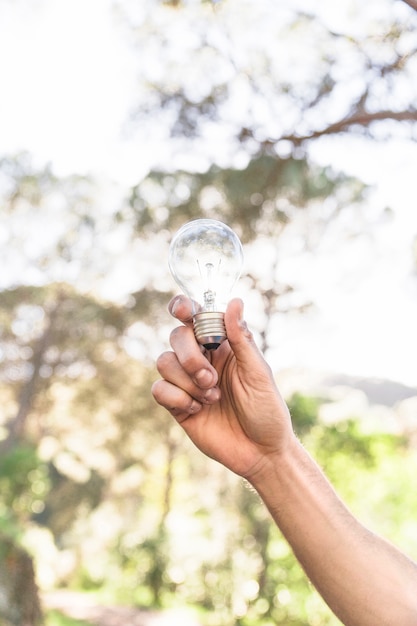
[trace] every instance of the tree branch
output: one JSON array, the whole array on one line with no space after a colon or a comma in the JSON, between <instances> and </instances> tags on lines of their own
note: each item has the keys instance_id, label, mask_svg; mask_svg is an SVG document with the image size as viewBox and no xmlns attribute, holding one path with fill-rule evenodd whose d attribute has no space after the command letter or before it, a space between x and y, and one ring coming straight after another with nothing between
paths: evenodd
<instances>
[{"instance_id":1,"label":"tree branch","mask_svg":"<svg viewBox=\"0 0 417 626\"><path fill-rule=\"evenodd\" d=\"M417 110L395 111L384 110L371 113L364 111L356 113L330 125L324 129L315 131L310 134L302 136L294 134L281 137L281 140L286 140L298 145L305 141L318 138L327 135L336 134L342 132L355 125L367 127L374 122L387 120L402 121L417 121Z\"/></svg>"}]
</instances>

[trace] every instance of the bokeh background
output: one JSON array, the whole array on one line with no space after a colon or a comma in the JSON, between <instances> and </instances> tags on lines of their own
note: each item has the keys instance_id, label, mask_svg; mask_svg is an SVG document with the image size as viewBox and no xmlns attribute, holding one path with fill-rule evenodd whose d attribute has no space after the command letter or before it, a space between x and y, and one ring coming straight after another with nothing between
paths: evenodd
<instances>
[{"instance_id":1,"label":"bokeh background","mask_svg":"<svg viewBox=\"0 0 417 626\"><path fill-rule=\"evenodd\" d=\"M339 623L314 591L257 498L242 481L201 456L150 397L156 356L167 347L172 322L165 306L177 290L167 268L167 248L174 232L188 219L210 216L229 223L244 243L245 269L235 293L245 299L247 319L291 407L296 432L324 469L341 495L361 520L417 559L417 495L415 490L417 403L417 213L415 187L417 164L417 7L412 0L324 0L318 4L303 0L0 0L0 616L1 624L63 626L91 623L111 626L99 607L124 606L118 624L205 626L335 625Z\"/></svg>"}]
</instances>

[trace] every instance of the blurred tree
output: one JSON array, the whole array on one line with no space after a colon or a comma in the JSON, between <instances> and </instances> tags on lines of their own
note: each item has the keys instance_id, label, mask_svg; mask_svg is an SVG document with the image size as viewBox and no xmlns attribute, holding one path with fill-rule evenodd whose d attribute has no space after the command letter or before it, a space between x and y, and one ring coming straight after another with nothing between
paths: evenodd
<instances>
[{"instance_id":1,"label":"blurred tree","mask_svg":"<svg viewBox=\"0 0 417 626\"><path fill-rule=\"evenodd\" d=\"M213 165L203 174L179 170L174 174L155 170L133 189L130 200L131 216L139 233L151 233L163 229L173 230L181 225L184 220L201 217L213 217L224 220L238 231L244 243L260 236L273 237L293 218L299 209L307 210L309 203L323 201L330 196L334 197L334 213L338 207L338 193L345 202L359 200L363 186L360 182L325 168L312 165L304 158L275 158L271 156L262 156L251 160L245 168L221 168Z\"/></svg>"},{"instance_id":2,"label":"blurred tree","mask_svg":"<svg viewBox=\"0 0 417 626\"><path fill-rule=\"evenodd\" d=\"M89 470L85 476L85 491L89 488L98 461L94 458L99 449L106 450L114 462L114 468L122 469L138 459L135 440L139 416L151 413L148 389L150 384L148 371L128 355L128 330L137 318L135 304L128 308L122 308L79 294L68 286L60 284L43 287L20 287L0 293L3 331L0 340L3 357L0 369L1 388L9 398L3 423L6 435L0 443L2 454L9 453L19 445L44 439L55 442L55 455L65 450ZM58 498L58 491L62 491L62 471L52 474L52 490L47 508L41 515L44 520L53 509L61 516L75 516L77 509L69 495L68 480L62 498ZM96 506L100 500L98 481L91 483ZM79 428L84 443L78 442L81 449L77 450L75 433ZM59 523L58 527L67 528L68 523ZM72 438L74 448L68 447ZM94 441L98 449L91 448Z\"/></svg>"},{"instance_id":3,"label":"blurred tree","mask_svg":"<svg viewBox=\"0 0 417 626\"><path fill-rule=\"evenodd\" d=\"M244 277L241 282L261 301L259 320L252 325L258 330L261 350L268 351L270 332L277 314L289 311L303 312L312 305L311 299L292 297L296 287L281 278L279 268L284 249L283 240L289 230L288 239L302 241L296 252L315 250L330 223L337 220L345 207L359 212L363 210L361 202L364 186L360 181L310 163L307 158L274 158L270 155L251 159L246 168L221 168L213 165L204 173L193 173L181 170L174 173L154 171L132 189L129 206L124 206L121 211L122 219L128 220L140 235L151 239L162 234L166 247L172 232L186 221L200 217L211 217L224 221L236 231L245 245L246 256L250 257L251 243L254 250L251 261L246 261ZM260 250L262 255L262 263L258 262ZM356 232L360 232L359 221ZM354 229L349 234L356 234Z\"/></svg>"},{"instance_id":4,"label":"blurred tree","mask_svg":"<svg viewBox=\"0 0 417 626\"><path fill-rule=\"evenodd\" d=\"M317 163L314 147L337 136L342 141L346 134L362 139L385 140L396 133L414 137L416 116L414 71L417 55L412 33L417 23L417 15L401 2L376 2L363 11L347 1L336 14L322 7L307 7L287 2L239 3L229 0L217 3L198 1L144 3L139 7L127 0L115 2L138 50L138 104L129 129L145 145L157 136L165 148L155 152L150 173L131 190L130 207L123 207L119 217L130 221L139 235L165 233L165 241L182 222L205 214L225 221L236 230L246 244L255 240L265 243L262 275L251 265L246 273L246 282L259 296L264 314L258 328L262 350L268 350L268 339L277 311L305 310L313 303L294 294L294 285L282 279L279 273L280 248L290 225L298 224L298 230L290 229L292 237L302 241L306 250L317 249L321 237L340 212L356 206L356 214L367 215L366 206L361 201L363 185ZM355 230L352 217L349 235ZM356 230L363 230L363 220Z\"/></svg>"},{"instance_id":5,"label":"blurred tree","mask_svg":"<svg viewBox=\"0 0 417 626\"><path fill-rule=\"evenodd\" d=\"M103 300L93 293L93 284L126 255L124 226L114 216L114 206L103 213L94 181L80 177L56 178L49 167L37 168L28 154L4 159L0 162L0 191L3 201L1 234L6 244L0 251L14 285L0 292L0 394L2 402L0 451L2 455L1 470L0 520L2 528L18 537L33 522L45 526L52 532L58 546L79 552L81 569L85 552L74 530L77 525L87 524L89 515L102 504L118 502L127 511L126 526L137 521L137 504L143 500L141 477L136 495L124 498L124 476L158 474L163 484L161 517L158 527L162 532L170 501L173 442L164 434L166 421L154 407L148 391L156 373L149 366L148 348L158 337L151 329L162 317L160 302L165 305L169 295L147 287L147 271L138 272L139 280L130 284L139 288L124 295L121 305ZM169 463L165 474L158 471L159 456L166 448ZM140 253L139 271L146 266ZM111 240L118 232L119 238L117 247ZM115 515L115 534L121 514Z\"/></svg>"},{"instance_id":6,"label":"blurred tree","mask_svg":"<svg viewBox=\"0 0 417 626\"><path fill-rule=\"evenodd\" d=\"M85 177L74 175L63 178L56 177L49 165L39 167L27 152L13 157L3 157L0 161L0 194L2 205L2 261L9 268L8 279L13 285L22 283L43 284L50 282L80 279L83 272L93 271L97 273L97 268L93 267L91 256L86 257L91 251L96 224L95 219L97 212L93 210L97 190L93 182Z\"/></svg>"},{"instance_id":7,"label":"blurred tree","mask_svg":"<svg viewBox=\"0 0 417 626\"><path fill-rule=\"evenodd\" d=\"M259 4L229 0L218 2L145 3L139 7L126 0L119 0L115 4L125 19L140 53L139 81L140 100L135 119L142 124L144 118L153 121L173 139L174 153L182 158L188 150L191 170L199 169L204 159L231 164L237 159L294 152L314 139L347 132L377 138L389 136L394 128L383 121L401 122L412 136L417 114L415 107L415 72L416 49L413 34L417 21L417 15L402 2L372 2L365 11L353 2L345 2L335 14L325 5L314 7L282 1L278 6L273 0ZM176 169L170 152L158 159L170 172Z\"/></svg>"},{"instance_id":8,"label":"blurred tree","mask_svg":"<svg viewBox=\"0 0 417 626\"><path fill-rule=\"evenodd\" d=\"M40 626L42 622L42 614L37 587L35 583L33 566L32 561L26 552L19 547L9 538L0 534L0 618L2 626Z\"/></svg>"}]
</instances>

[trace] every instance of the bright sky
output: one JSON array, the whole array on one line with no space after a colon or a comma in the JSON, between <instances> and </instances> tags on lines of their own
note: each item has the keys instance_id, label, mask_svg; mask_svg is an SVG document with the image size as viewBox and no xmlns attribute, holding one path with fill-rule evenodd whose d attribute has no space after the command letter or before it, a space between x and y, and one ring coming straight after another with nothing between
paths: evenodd
<instances>
[{"instance_id":1,"label":"bright sky","mask_svg":"<svg viewBox=\"0 0 417 626\"><path fill-rule=\"evenodd\" d=\"M111 0L15 0L0 4L0 154L27 150L33 152L42 162L51 161L59 175L74 171L100 173L123 182L137 182L153 152L162 148L158 143L144 147L120 138L135 88L135 66L131 52L110 10ZM299 281L304 292L318 303L317 315L288 319L278 332L272 357L280 366L301 365L326 370L333 369L354 374L387 377L417 385L417 369L414 364L417 351L417 276L412 274L411 245L417 233L417 210L415 196L415 175L417 159L417 146L407 142L377 144L364 150L354 139L343 142L323 142L314 148L315 156L324 163L332 162L376 186L371 203L390 206L395 212L395 219L377 228L377 240L370 244L363 240L354 245L334 250L330 243L317 258L283 261L282 275Z\"/></svg>"},{"instance_id":2,"label":"bright sky","mask_svg":"<svg viewBox=\"0 0 417 626\"><path fill-rule=\"evenodd\" d=\"M136 175L140 166L136 165L140 152L126 154L133 147L122 144L120 140L123 122L127 117L135 80L132 54L124 40L110 9L111 0L17 0L0 3L0 83L2 96L0 100L0 153L30 150L43 161L52 161L58 173L104 171L121 177L126 175L118 165L123 160L125 170L130 164Z\"/></svg>"}]
</instances>

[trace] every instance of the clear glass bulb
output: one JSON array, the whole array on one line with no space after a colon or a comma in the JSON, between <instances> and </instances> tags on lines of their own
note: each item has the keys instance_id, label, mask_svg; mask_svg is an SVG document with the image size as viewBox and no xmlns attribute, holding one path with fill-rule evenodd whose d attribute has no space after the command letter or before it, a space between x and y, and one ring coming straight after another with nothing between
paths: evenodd
<instances>
[{"instance_id":1,"label":"clear glass bulb","mask_svg":"<svg viewBox=\"0 0 417 626\"><path fill-rule=\"evenodd\" d=\"M194 331L198 342L208 349L215 349L227 338L224 322L224 313L233 288L241 273L243 262L243 254L241 242L235 233L225 224L217 220L209 219L198 219L187 223L176 233L171 243L169 253L169 267L174 278L183 291L193 302Z\"/></svg>"}]
</instances>

